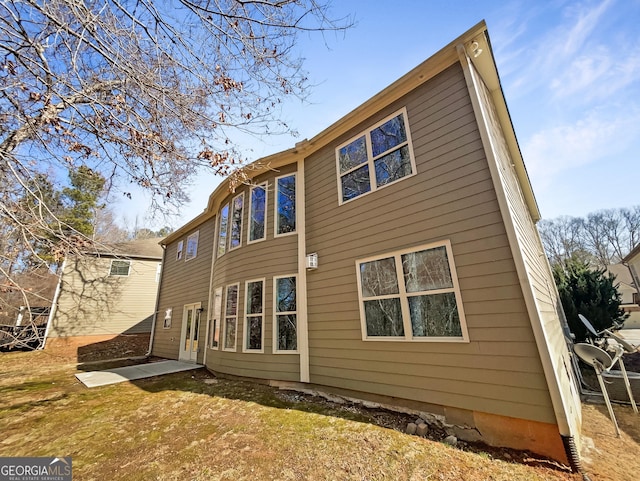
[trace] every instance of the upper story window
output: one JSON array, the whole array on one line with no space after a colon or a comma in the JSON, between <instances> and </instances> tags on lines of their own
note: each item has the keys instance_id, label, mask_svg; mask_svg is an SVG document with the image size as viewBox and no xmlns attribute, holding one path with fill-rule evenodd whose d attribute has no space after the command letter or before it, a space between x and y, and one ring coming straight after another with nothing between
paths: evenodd
<instances>
[{"instance_id":1,"label":"upper story window","mask_svg":"<svg viewBox=\"0 0 640 481\"><path fill-rule=\"evenodd\" d=\"M406 250L373 258L356 261L363 339L422 341L434 340L439 341L467 341L468 338L460 294L450 243L447 241Z\"/></svg>"},{"instance_id":2,"label":"upper story window","mask_svg":"<svg viewBox=\"0 0 640 481\"><path fill-rule=\"evenodd\" d=\"M376 190L404 178L415 174L416 170L407 118L406 108L402 110L385 119L366 131L351 139L336 149L336 158L340 199L338 203L342 204L362 195Z\"/></svg>"},{"instance_id":3,"label":"upper story window","mask_svg":"<svg viewBox=\"0 0 640 481\"><path fill-rule=\"evenodd\" d=\"M115 259L111 261L109 276L128 276L130 272L131 261L125 260L115 260Z\"/></svg>"},{"instance_id":4,"label":"upper story window","mask_svg":"<svg viewBox=\"0 0 640 481\"><path fill-rule=\"evenodd\" d=\"M229 207L229 204L225 204L222 208L220 212L220 220L218 234L218 247L217 256L219 257L223 255L226 251L226 245L228 234Z\"/></svg>"},{"instance_id":5,"label":"upper story window","mask_svg":"<svg viewBox=\"0 0 640 481\"><path fill-rule=\"evenodd\" d=\"M199 236L199 231L196 231L188 236L186 246L185 261L195 258L197 255L198 240Z\"/></svg>"},{"instance_id":6,"label":"upper story window","mask_svg":"<svg viewBox=\"0 0 640 481\"><path fill-rule=\"evenodd\" d=\"M232 200L232 209L230 223L230 232L229 239L230 237L229 250L240 247L242 236L242 222L244 198L244 193L241 193Z\"/></svg>"},{"instance_id":7,"label":"upper story window","mask_svg":"<svg viewBox=\"0 0 640 481\"><path fill-rule=\"evenodd\" d=\"M266 237L266 213L267 191L267 182L253 187L250 193L250 204L249 225L248 242L253 242L265 239Z\"/></svg>"},{"instance_id":8,"label":"upper story window","mask_svg":"<svg viewBox=\"0 0 640 481\"><path fill-rule=\"evenodd\" d=\"M182 240L180 240L177 245L176 260L182 260L183 250L184 241Z\"/></svg>"},{"instance_id":9,"label":"upper story window","mask_svg":"<svg viewBox=\"0 0 640 481\"><path fill-rule=\"evenodd\" d=\"M275 236L293 233L296 231L296 178L295 174L279 177L276 180L275 223Z\"/></svg>"}]
</instances>

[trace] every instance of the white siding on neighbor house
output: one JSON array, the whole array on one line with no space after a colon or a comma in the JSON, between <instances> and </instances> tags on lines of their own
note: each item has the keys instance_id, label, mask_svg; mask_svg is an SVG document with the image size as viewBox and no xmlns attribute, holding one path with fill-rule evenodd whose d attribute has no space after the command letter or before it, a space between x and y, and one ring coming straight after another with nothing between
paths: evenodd
<instances>
[{"instance_id":1,"label":"white siding on neighbor house","mask_svg":"<svg viewBox=\"0 0 640 481\"><path fill-rule=\"evenodd\" d=\"M512 223L515 237L512 241L515 256L521 256L525 271L521 273L523 289L530 291L534 305L529 306L533 324L540 321L544 337L537 340L542 357L548 349L555 373L547 373L547 379L551 387L555 384L560 391L566 410L566 414L556 405L556 413L561 418L566 415L569 425L573 425L572 434L579 432L581 409L571 366L570 356L561 323L562 309L550 268L541 243L540 238L521 190L491 94L477 72L472 68L472 72L490 138L490 146L497 165L498 183L495 189L502 189L506 198L505 223Z\"/></svg>"},{"instance_id":2,"label":"white siding on neighbor house","mask_svg":"<svg viewBox=\"0 0 640 481\"><path fill-rule=\"evenodd\" d=\"M57 308L51 321L49 337L144 333L150 331L157 291L156 273L159 260L123 259L131 262L128 276L109 276L112 257L73 257L66 260L61 282Z\"/></svg>"},{"instance_id":3,"label":"white siding on neighbor house","mask_svg":"<svg viewBox=\"0 0 640 481\"><path fill-rule=\"evenodd\" d=\"M551 423L556 421L513 259L462 70L459 64L449 68L305 160L307 252L318 252L319 268L307 273L310 373L311 383L340 389ZM354 261L448 239L451 243L469 335L469 342L431 342L363 341ZM334 148L402 107L406 107L418 174L339 206Z\"/></svg>"}]
</instances>

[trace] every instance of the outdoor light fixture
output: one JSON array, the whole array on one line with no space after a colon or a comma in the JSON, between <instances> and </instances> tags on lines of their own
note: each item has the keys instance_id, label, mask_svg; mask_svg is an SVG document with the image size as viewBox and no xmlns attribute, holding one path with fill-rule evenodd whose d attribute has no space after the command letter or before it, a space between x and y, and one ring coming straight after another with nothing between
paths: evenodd
<instances>
[{"instance_id":1,"label":"outdoor light fixture","mask_svg":"<svg viewBox=\"0 0 640 481\"><path fill-rule=\"evenodd\" d=\"M471 43L470 48L471 52L474 58L477 58L483 51L480 47L478 41L475 41L475 40Z\"/></svg>"},{"instance_id":2,"label":"outdoor light fixture","mask_svg":"<svg viewBox=\"0 0 640 481\"><path fill-rule=\"evenodd\" d=\"M309 269L317 269L318 265L318 257L317 253L311 253L313 254L308 254L306 257L306 268Z\"/></svg>"}]
</instances>

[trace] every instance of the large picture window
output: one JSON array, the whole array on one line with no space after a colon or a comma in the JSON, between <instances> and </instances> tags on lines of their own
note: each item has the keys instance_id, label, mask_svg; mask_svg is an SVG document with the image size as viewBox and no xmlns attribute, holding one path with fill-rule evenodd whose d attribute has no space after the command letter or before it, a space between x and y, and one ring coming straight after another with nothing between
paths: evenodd
<instances>
[{"instance_id":1,"label":"large picture window","mask_svg":"<svg viewBox=\"0 0 640 481\"><path fill-rule=\"evenodd\" d=\"M297 352L297 291L296 276L291 276L274 277L274 340L273 351L276 353L289 352Z\"/></svg>"},{"instance_id":2,"label":"large picture window","mask_svg":"<svg viewBox=\"0 0 640 481\"><path fill-rule=\"evenodd\" d=\"M246 282L246 292L245 301L246 305L245 328L245 341L243 351L254 351L263 352L264 322L264 279Z\"/></svg>"},{"instance_id":3,"label":"large picture window","mask_svg":"<svg viewBox=\"0 0 640 481\"><path fill-rule=\"evenodd\" d=\"M235 351L236 349L237 321L238 298L239 284L228 285L226 291L226 295L224 323L224 350Z\"/></svg>"},{"instance_id":4,"label":"large picture window","mask_svg":"<svg viewBox=\"0 0 640 481\"><path fill-rule=\"evenodd\" d=\"M232 208L230 224L229 249L240 248L242 236L242 222L244 199L244 193L241 193L232 200Z\"/></svg>"},{"instance_id":5,"label":"large picture window","mask_svg":"<svg viewBox=\"0 0 640 481\"><path fill-rule=\"evenodd\" d=\"M341 204L395 182L403 178L413 175L416 171L408 125L406 109L402 109L366 131L353 138L336 149L336 157L340 200Z\"/></svg>"},{"instance_id":6,"label":"large picture window","mask_svg":"<svg viewBox=\"0 0 640 481\"><path fill-rule=\"evenodd\" d=\"M276 178L275 225L275 236L293 233L296 231L296 177L294 173L291 175L284 176Z\"/></svg>"},{"instance_id":7,"label":"large picture window","mask_svg":"<svg viewBox=\"0 0 640 481\"><path fill-rule=\"evenodd\" d=\"M250 194L250 205L249 224L248 243L266 239L266 213L267 191L267 183L266 183L252 187Z\"/></svg>"},{"instance_id":8,"label":"large picture window","mask_svg":"<svg viewBox=\"0 0 640 481\"><path fill-rule=\"evenodd\" d=\"M449 241L424 246L356 262L363 335L363 339L430 341L467 341L468 338L458 283Z\"/></svg>"},{"instance_id":9,"label":"large picture window","mask_svg":"<svg viewBox=\"0 0 640 481\"><path fill-rule=\"evenodd\" d=\"M226 250L228 233L229 208L229 204L225 204L220 211L220 216L218 235L218 245L217 256L219 257L225 254Z\"/></svg>"}]
</instances>

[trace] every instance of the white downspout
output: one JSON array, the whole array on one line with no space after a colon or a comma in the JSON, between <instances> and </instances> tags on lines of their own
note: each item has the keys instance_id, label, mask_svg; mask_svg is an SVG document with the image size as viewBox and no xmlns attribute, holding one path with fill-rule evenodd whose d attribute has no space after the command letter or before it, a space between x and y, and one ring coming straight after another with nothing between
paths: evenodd
<instances>
[{"instance_id":1,"label":"white downspout","mask_svg":"<svg viewBox=\"0 0 640 481\"><path fill-rule=\"evenodd\" d=\"M61 267L59 280L56 289L52 303L50 313L47 322L47 326L45 332L43 343L41 349L45 348L46 343L50 330L52 320L55 315L57 308L57 304L61 289L62 280L67 260L65 256Z\"/></svg>"}]
</instances>

